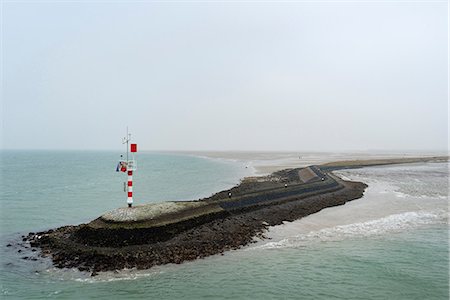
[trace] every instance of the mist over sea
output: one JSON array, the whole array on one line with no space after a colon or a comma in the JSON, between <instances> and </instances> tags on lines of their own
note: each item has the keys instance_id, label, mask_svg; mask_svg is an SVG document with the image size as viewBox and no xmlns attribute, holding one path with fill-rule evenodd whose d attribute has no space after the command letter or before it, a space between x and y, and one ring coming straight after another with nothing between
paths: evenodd
<instances>
[{"instance_id":1,"label":"mist over sea","mask_svg":"<svg viewBox=\"0 0 450 300\"><path fill-rule=\"evenodd\" d=\"M159 266L145 271L129 270L102 273L94 277L76 270L54 269L48 259L29 260L22 257L35 258L37 253L14 245L21 241L21 235L64 225L87 222L112 209L126 205L126 196L123 190L124 174L114 172L120 153L116 152L46 151L1 151L1 197L0 246L2 250L0 272L1 298L22 299L60 298L71 299L110 298L139 299L143 298L164 299L386 299L449 299L448 190L448 163L428 163L367 168L335 172L341 176L370 184L364 197L341 206L327 209L297 221L274 227L265 235L269 238L239 250L177 265ZM242 177L252 175L251 162L213 159L184 155L149 153L138 153L138 169L133 179L135 204L173 200L189 200L202 198L237 184Z\"/></svg>"}]
</instances>

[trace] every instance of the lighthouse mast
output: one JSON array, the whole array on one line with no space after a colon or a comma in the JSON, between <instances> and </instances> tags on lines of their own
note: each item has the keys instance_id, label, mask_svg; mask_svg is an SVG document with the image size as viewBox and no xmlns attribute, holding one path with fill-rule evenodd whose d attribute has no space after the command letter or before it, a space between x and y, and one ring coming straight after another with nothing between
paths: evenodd
<instances>
[{"instance_id":1,"label":"lighthouse mast","mask_svg":"<svg viewBox=\"0 0 450 300\"><path fill-rule=\"evenodd\" d=\"M133 203L133 182L132 178L134 173L132 172L136 170L136 162L134 159L134 155L132 154L130 160L129 153L129 152L133 153L137 152L137 144L130 144L131 139L131 135L128 131L128 126L127 128L127 133L125 137L124 136L122 144L126 144L126 160L125 164L126 168L124 171L126 171L128 176L127 185L126 183L127 201L128 207L131 208Z\"/></svg>"}]
</instances>

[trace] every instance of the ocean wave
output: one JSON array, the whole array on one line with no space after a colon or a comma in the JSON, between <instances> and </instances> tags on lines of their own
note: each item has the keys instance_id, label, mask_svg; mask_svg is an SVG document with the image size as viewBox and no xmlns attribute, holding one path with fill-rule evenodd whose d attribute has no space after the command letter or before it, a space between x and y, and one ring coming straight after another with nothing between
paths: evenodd
<instances>
[{"instance_id":1,"label":"ocean wave","mask_svg":"<svg viewBox=\"0 0 450 300\"><path fill-rule=\"evenodd\" d=\"M311 242L318 241L322 242L335 241L352 238L358 238L376 236L388 233L392 233L431 224L445 224L449 218L448 212L444 210L437 210L433 211L426 211L408 212L390 215L382 218L359 223L355 223L346 225L341 225L307 233L286 238L276 242L271 242L258 246L252 247L252 249L271 249L304 247Z\"/></svg>"},{"instance_id":2,"label":"ocean wave","mask_svg":"<svg viewBox=\"0 0 450 300\"><path fill-rule=\"evenodd\" d=\"M100 272L95 276L91 276L90 272L80 271L74 268L70 269L49 268L45 271L50 277L57 278L64 281L73 281L85 283L91 283L108 282L121 281L134 280L142 278L151 277L164 273L159 267L155 267L149 270L125 269L121 270Z\"/></svg>"},{"instance_id":3,"label":"ocean wave","mask_svg":"<svg viewBox=\"0 0 450 300\"><path fill-rule=\"evenodd\" d=\"M440 194L439 192L432 193L434 192L427 192L415 193L407 191L401 190L397 190L392 192L397 198L411 198L411 197L419 199L429 199L431 198L444 200L449 198L447 195Z\"/></svg>"}]
</instances>

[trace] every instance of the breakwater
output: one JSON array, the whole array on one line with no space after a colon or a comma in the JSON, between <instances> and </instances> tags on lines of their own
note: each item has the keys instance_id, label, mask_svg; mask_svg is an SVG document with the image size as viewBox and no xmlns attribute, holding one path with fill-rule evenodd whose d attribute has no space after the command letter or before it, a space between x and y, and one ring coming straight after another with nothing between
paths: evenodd
<instances>
[{"instance_id":1,"label":"breakwater","mask_svg":"<svg viewBox=\"0 0 450 300\"><path fill-rule=\"evenodd\" d=\"M263 237L264 231L270 226L281 224L285 221L292 221L319 211L324 208L343 204L362 196L366 185L358 182L345 181L330 173L324 172L317 165L306 168L290 169L279 171L267 176L246 178L237 186L197 201L183 201L144 205L131 208L120 208L105 214L89 223L76 226L67 226L43 232L29 234L26 239L30 246L41 249L41 255L51 257L55 266L63 268L77 268L82 271L90 271L94 275L100 271L130 268L146 269L156 265L171 263L179 263L221 253L231 249L237 249L254 241L255 237Z\"/></svg>"}]
</instances>

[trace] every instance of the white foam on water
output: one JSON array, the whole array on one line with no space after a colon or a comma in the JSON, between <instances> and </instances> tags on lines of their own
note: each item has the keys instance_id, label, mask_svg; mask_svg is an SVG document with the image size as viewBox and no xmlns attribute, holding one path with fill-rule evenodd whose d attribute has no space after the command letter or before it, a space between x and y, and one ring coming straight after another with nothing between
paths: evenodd
<instances>
[{"instance_id":1,"label":"white foam on water","mask_svg":"<svg viewBox=\"0 0 450 300\"><path fill-rule=\"evenodd\" d=\"M352 238L362 238L410 229L429 224L446 223L449 218L448 209L447 180L439 174L447 174L440 169L447 169L447 164L434 165L398 166L390 166L358 169L354 170L343 170L334 173L347 180L361 181L369 184L362 198L348 202L344 205L328 208L299 220L270 228L266 235L272 241L262 240L247 249L268 249L303 246L312 241L331 241ZM427 184L418 185L418 181L412 179L416 179Z\"/></svg>"},{"instance_id":2,"label":"white foam on water","mask_svg":"<svg viewBox=\"0 0 450 300\"><path fill-rule=\"evenodd\" d=\"M449 216L445 210L436 210L434 211L414 211L391 215L378 219L365 222L342 225L310 232L306 234L300 234L292 237L286 238L276 242L271 242L251 248L254 249L266 249L295 248L302 247L311 242L318 241L324 242L331 241L337 241L352 238L359 238L375 236L402 231L418 227L423 225L436 224L446 224Z\"/></svg>"},{"instance_id":3,"label":"white foam on water","mask_svg":"<svg viewBox=\"0 0 450 300\"><path fill-rule=\"evenodd\" d=\"M115 271L98 272L97 276L91 276L91 272L82 272L75 268L69 269L50 268L46 270L47 275L53 278L57 278L62 281L70 281L72 280L77 282L90 283L109 282L122 281L133 280L141 278L152 277L164 273L161 267L156 266L148 270L138 270L134 268L130 269L126 269Z\"/></svg>"},{"instance_id":4,"label":"white foam on water","mask_svg":"<svg viewBox=\"0 0 450 300\"><path fill-rule=\"evenodd\" d=\"M406 198L408 195L404 193L398 191L394 191L395 196L401 198Z\"/></svg>"},{"instance_id":5,"label":"white foam on water","mask_svg":"<svg viewBox=\"0 0 450 300\"><path fill-rule=\"evenodd\" d=\"M161 271L156 271L151 269L143 271L131 270L121 270L117 272L99 272L99 274L95 276L86 278L75 278L75 281L89 283L108 282L123 281L134 280L142 278L152 277L162 273Z\"/></svg>"}]
</instances>

